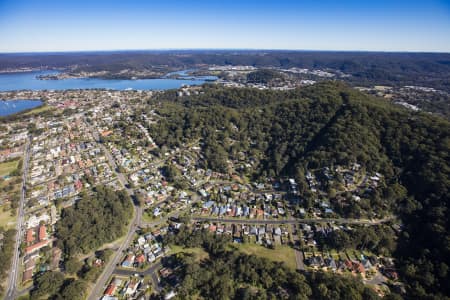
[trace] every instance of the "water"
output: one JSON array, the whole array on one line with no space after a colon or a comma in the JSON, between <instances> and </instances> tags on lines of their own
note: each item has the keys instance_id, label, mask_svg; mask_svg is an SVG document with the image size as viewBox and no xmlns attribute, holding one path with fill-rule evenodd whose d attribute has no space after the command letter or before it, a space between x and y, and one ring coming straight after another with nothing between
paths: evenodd
<instances>
[{"instance_id":1,"label":"water","mask_svg":"<svg viewBox=\"0 0 450 300\"><path fill-rule=\"evenodd\" d=\"M213 76L201 76L197 77L189 76L183 71L177 73L184 79L171 79L167 78L155 79L143 79L131 80L109 79L85 78L54 80L40 80L35 77L42 75L55 74L55 71L38 71L36 72L12 73L0 74L0 91L27 90L55 90L78 89L101 89L124 90L128 89L141 90L162 90L179 88L183 85L200 85L207 81L218 79Z\"/></svg>"},{"instance_id":2,"label":"water","mask_svg":"<svg viewBox=\"0 0 450 300\"><path fill-rule=\"evenodd\" d=\"M0 101L0 116L5 116L17 113L26 110L34 108L39 106L43 104L44 103L40 100L11 100L7 101Z\"/></svg>"}]
</instances>

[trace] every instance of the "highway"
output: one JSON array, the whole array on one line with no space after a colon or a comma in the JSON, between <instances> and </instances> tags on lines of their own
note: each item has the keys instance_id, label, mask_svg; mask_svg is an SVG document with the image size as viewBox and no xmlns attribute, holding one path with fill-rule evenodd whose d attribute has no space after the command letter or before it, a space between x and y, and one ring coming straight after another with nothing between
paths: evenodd
<instances>
[{"instance_id":1,"label":"highway","mask_svg":"<svg viewBox=\"0 0 450 300\"><path fill-rule=\"evenodd\" d=\"M87 299L92 300L99 299L103 293L106 288L109 279L113 273L116 266L120 261L125 250L132 241L133 240L134 234L141 222L142 211L138 203L134 203L134 217L129 227L129 229L124 242L120 245L116 252L106 265L102 273L96 282ZM99 142L99 138L97 133L91 127L91 131L94 138L98 143L102 149L106 156L112 169L115 173L120 183L130 196L130 197L134 197L134 193L133 190L128 188L128 182L124 175L118 172L117 171L117 167L113 158L110 152L103 144Z\"/></svg>"},{"instance_id":2,"label":"highway","mask_svg":"<svg viewBox=\"0 0 450 300\"><path fill-rule=\"evenodd\" d=\"M20 258L19 248L21 243L22 233L22 227L24 220L24 207L25 203L26 183L28 169L28 165L30 154L30 145L31 135L26 143L26 147L23 164L22 184L21 191L21 196L19 205L18 210L18 215L16 227L16 231L15 245L10 272L9 274L7 291L6 294L5 299L15 299L17 294L17 282L19 270L19 266Z\"/></svg>"}]
</instances>

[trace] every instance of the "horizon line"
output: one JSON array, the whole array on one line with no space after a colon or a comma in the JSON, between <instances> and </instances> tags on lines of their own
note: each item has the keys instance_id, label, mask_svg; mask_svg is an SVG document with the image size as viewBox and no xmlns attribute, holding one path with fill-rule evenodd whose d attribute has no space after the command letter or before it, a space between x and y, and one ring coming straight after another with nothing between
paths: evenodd
<instances>
[{"instance_id":1,"label":"horizon line","mask_svg":"<svg viewBox=\"0 0 450 300\"><path fill-rule=\"evenodd\" d=\"M109 52L113 53L122 52L156 52L158 51L163 52L186 51L243 51L241 52L250 51L291 52L335 52L358 53L389 53L432 54L450 54L450 50L449 52L439 50L433 51L409 50L343 50L305 49L274 48L150 48L148 49L109 49L87 50L55 50L33 51L8 51L4 52L0 51L0 55L9 54L54 54L77 53L100 53Z\"/></svg>"}]
</instances>

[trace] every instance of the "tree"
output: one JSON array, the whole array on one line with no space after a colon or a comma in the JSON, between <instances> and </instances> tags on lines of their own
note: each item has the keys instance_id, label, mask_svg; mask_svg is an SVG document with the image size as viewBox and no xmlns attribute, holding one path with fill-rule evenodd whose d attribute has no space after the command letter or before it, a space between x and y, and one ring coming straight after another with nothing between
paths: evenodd
<instances>
[{"instance_id":1,"label":"tree","mask_svg":"<svg viewBox=\"0 0 450 300\"><path fill-rule=\"evenodd\" d=\"M66 300L64 299L79 300L85 299L87 286L86 282L82 280L68 279L69 282L65 284L65 285L61 292L58 294L57 299Z\"/></svg>"},{"instance_id":2,"label":"tree","mask_svg":"<svg viewBox=\"0 0 450 300\"><path fill-rule=\"evenodd\" d=\"M70 274L75 274L81 269L82 265L82 264L77 258L73 257L71 258L69 258L65 263L65 270Z\"/></svg>"},{"instance_id":3,"label":"tree","mask_svg":"<svg viewBox=\"0 0 450 300\"><path fill-rule=\"evenodd\" d=\"M44 297L49 298L57 293L61 287L64 281L64 276L61 272L51 271L47 271L36 277L34 285L35 285L35 289L31 290L31 294L33 298L40 298Z\"/></svg>"}]
</instances>

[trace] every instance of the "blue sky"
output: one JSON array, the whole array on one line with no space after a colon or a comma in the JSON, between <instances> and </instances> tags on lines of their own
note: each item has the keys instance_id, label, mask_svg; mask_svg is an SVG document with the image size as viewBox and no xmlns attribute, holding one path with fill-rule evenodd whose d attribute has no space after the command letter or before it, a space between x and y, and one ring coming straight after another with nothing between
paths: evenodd
<instances>
[{"instance_id":1,"label":"blue sky","mask_svg":"<svg viewBox=\"0 0 450 300\"><path fill-rule=\"evenodd\" d=\"M327 50L421 51L431 51L450 52L450 1L426 0L422 1L384 0L373 1L329 0L228 1L204 0L185 1L121 0L0 0L0 52L63 51L92 50L217 48Z\"/></svg>"}]
</instances>

